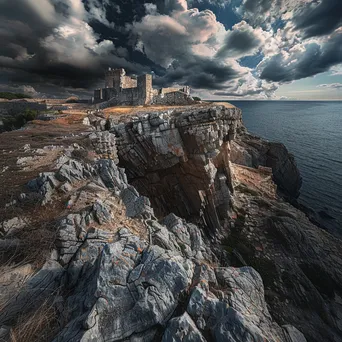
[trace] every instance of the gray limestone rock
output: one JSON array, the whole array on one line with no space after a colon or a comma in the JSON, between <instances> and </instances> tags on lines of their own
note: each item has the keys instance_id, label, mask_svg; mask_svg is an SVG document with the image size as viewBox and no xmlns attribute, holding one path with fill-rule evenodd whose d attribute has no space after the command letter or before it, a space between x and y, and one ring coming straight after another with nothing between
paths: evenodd
<instances>
[{"instance_id":1,"label":"gray limestone rock","mask_svg":"<svg viewBox=\"0 0 342 342\"><path fill-rule=\"evenodd\" d=\"M93 221L93 216L89 211L84 211L79 214L70 214L59 223L59 227L56 240L56 245L58 249L59 253L59 261L63 266L69 263L84 241L86 237L88 228Z\"/></svg>"},{"instance_id":2,"label":"gray limestone rock","mask_svg":"<svg viewBox=\"0 0 342 342\"><path fill-rule=\"evenodd\" d=\"M71 184L75 183L74 182L82 180L91 178L95 175L95 171L93 167L88 164L84 164L76 160L71 159L61 166L61 167L56 173L55 177L60 181L65 183L65 181Z\"/></svg>"},{"instance_id":3,"label":"gray limestone rock","mask_svg":"<svg viewBox=\"0 0 342 342\"><path fill-rule=\"evenodd\" d=\"M122 190L126 188L128 184L127 177L123 169L118 167L113 160L109 159L100 159L96 164L96 168L99 175L101 179L107 188L112 189L119 194Z\"/></svg>"},{"instance_id":4,"label":"gray limestone rock","mask_svg":"<svg viewBox=\"0 0 342 342\"><path fill-rule=\"evenodd\" d=\"M126 216L133 218L143 218L150 219L154 214L150 202L148 198L144 196L140 196L137 190L133 187L129 185L128 187L124 189L121 193L121 197L126 207Z\"/></svg>"},{"instance_id":5,"label":"gray limestone rock","mask_svg":"<svg viewBox=\"0 0 342 342\"><path fill-rule=\"evenodd\" d=\"M79 279L74 292L69 298L67 306L74 309L69 313L70 321L60 334L56 337L55 341L68 340L72 335L75 341L108 341L119 341L127 337L130 341L139 340L152 341L157 327L165 324L171 317L178 304L179 297L186 289L190 285L193 271L191 263L178 255L166 251L156 246L143 250L146 244L126 230L121 230L118 235L118 241L104 244L103 250L95 260L95 255L91 262L83 263L82 270L78 270L79 276L72 279ZM81 254L69 265L73 270L76 260L80 260ZM89 249L90 245L84 248Z\"/></svg>"},{"instance_id":6,"label":"gray limestone rock","mask_svg":"<svg viewBox=\"0 0 342 342\"><path fill-rule=\"evenodd\" d=\"M244 132L243 134L239 135L232 145L231 160L233 162L239 164L257 168L260 165L272 168L274 181L285 195L291 199L297 198L302 184L302 180L293 155L289 153L285 146L283 144L270 142Z\"/></svg>"},{"instance_id":7,"label":"gray limestone rock","mask_svg":"<svg viewBox=\"0 0 342 342\"><path fill-rule=\"evenodd\" d=\"M285 325L283 327L285 335L285 341L288 342L306 342L306 340L304 336L299 330L294 327L290 325Z\"/></svg>"},{"instance_id":8,"label":"gray limestone rock","mask_svg":"<svg viewBox=\"0 0 342 342\"><path fill-rule=\"evenodd\" d=\"M196 326L196 325L188 314L185 312L182 316L171 319L168 324L163 335L162 342L205 342L206 340Z\"/></svg>"},{"instance_id":9,"label":"gray limestone rock","mask_svg":"<svg viewBox=\"0 0 342 342\"><path fill-rule=\"evenodd\" d=\"M164 216L172 212L180 216L187 218L194 215L200 215L211 236L221 233L220 219L228 218L230 200L233 189L230 177L230 169L228 157L229 143L243 128L241 118L241 111L234 107L228 107L224 105L204 105L196 107L176 109L165 112L139 113L127 123L121 123L112 128L116 135L118 155L121 163L126 169L130 184L134 185L140 193L146 196L151 200L157 216Z\"/></svg>"},{"instance_id":10,"label":"gray limestone rock","mask_svg":"<svg viewBox=\"0 0 342 342\"><path fill-rule=\"evenodd\" d=\"M29 190L37 193L41 196L43 205L51 201L52 199L53 194L54 190L58 187L60 183L56 177L54 172L43 172L45 173L40 173L38 177L28 182L27 186Z\"/></svg>"},{"instance_id":11,"label":"gray limestone rock","mask_svg":"<svg viewBox=\"0 0 342 342\"><path fill-rule=\"evenodd\" d=\"M92 208L92 213L96 221L101 225L106 223L110 221L112 218L109 207L101 201L100 200L96 200Z\"/></svg>"},{"instance_id":12,"label":"gray limestone rock","mask_svg":"<svg viewBox=\"0 0 342 342\"><path fill-rule=\"evenodd\" d=\"M105 159L109 159L115 162L116 163L118 163L117 156L116 140L115 135L111 133L108 131L104 131L102 132L94 132L89 135L89 139L95 151L100 157L101 158Z\"/></svg>"},{"instance_id":13,"label":"gray limestone rock","mask_svg":"<svg viewBox=\"0 0 342 342\"><path fill-rule=\"evenodd\" d=\"M267 309L264 297L264 290L262 280L259 274L253 269L249 267L241 268L219 268L215 269L216 277L221 290L216 293L220 296L215 296L209 289L205 281L196 286L192 293L187 307L187 311L201 331L209 331L214 341L232 341L237 342L248 341L250 342L270 340L287 341L283 331L272 319ZM300 338L293 341L301 342ZM212 285L213 289L217 286Z\"/></svg>"}]
</instances>

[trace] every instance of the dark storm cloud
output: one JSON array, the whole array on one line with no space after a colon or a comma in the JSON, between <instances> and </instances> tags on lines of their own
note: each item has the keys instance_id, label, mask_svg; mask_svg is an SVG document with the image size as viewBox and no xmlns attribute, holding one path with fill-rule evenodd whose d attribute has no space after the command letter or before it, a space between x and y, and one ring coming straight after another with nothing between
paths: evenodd
<instances>
[{"instance_id":1,"label":"dark storm cloud","mask_svg":"<svg viewBox=\"0 0 342 342\"><path fill-rule=\"evenodd\" d=\"M232 66L222 64L218 60L195 57L191 62L180 65L172 65L166 72L164 76L155 78L155 84L161 86L166 86L174 83L179 84L189 85L194 88L199 89L207 89L211 90L224 88L224 83L234 79L240 75Z\"/></svg>"},{"instance_id":2,"label":"dark storm cloud","mask_svg":"<svg viewBox=\"0 0 342 342\"><path fill-rule=\"evenodd\" d=\"M342 0L323 0L319 3L315 2L307 5L296 12L293 19L295 25L297 29L301 30L306 38L316 36L320 36L332 33L336 29L342 25Z\"/></svg>"},{"instance_id":3,"label":"dark storm cloud","mask_svg":"<svg viewBox=\"0 0 342 342\"><path fill-rule=\"evenodd\" d=\"M228 32L223 46L216 55L217 58L233 57L235 56L237 57L245 55L245 56L260 46L261 42L261 38L257 36L253 28L246 24L241 25L242 22L234 26L233 31Z\"/></svg>"},{"instance_id":4,"label":"dark storm cloud","mask_svg":"<svg viewBox=\"0 0 342 342\"><path fill-rule=\"evenodd\" d=\"M130 56L130 52L122 43L126 44L129 36L125 29L124 11L128 11L129 5L127 1L103 1L91 0L87 1L86 12L81 1L67 2L60 0L44 0L28 2L24 0L8 1L0 0L0 68L2 77L6 82L43 83L52 83L58 86L66 87L85 88L94 87L103 77L104 70L109 66L114 67L125 67L128 71L136 73L150 69L141 65ZM145 14L140 6L133 6L134 10L129 11L128 19L138 19ZM116 27L103 17L107 15L107 10L118 23ZM98 25L99 31L94 30L87 22ZM109 26L106 32L104 23L98 24L100 19ZM110 13L116 9L121 15ZM140 54L134 52L135 56Z\"/></svg>"},{"instance_id":5,"label":"dark storm cloud","mask_svg":"<svg viewBox=\"0 0 342 342\"><path fill-rule=\"evenodd\" d=\"M342 63L342 31L338 31L333 34L329 40L321 45L314 43L306 45L304 52L293 53L290 58L287 59L281 54L276 55L260 64L261 72L260 78L270 81L279 82L287 82L315 75L329 70L333 66Z\"/></svg>"},{"instance_id":6,"label":"dark storm cloud","mask_svg":"<svg viewBox=\"0 0 342 342\"><path fill-rule=\"evenodd\" d=\"M0 86L8 82L10 87L34 87L40 95L45 87L46 91L62 94L65 87L70 94L72 89L81 94L103 84L103 74L107 67L124 67L129 74L140 74L153 71L155 75L154 84L160 86L187 84L197 89L217 90L216 95L255 95L272 92L274 88L259 79L258 74L240 64L242 58L256 53L261 49L266 56L258 68L262 79L280 82L307 77L327 70L332 66L342 62L340 33L337 31L322 44L318 38L302 53L299 46L303 36L331 33L341 24L341 0L325 0L309 5L305 5L312 0L242 0L232 1L230 11L238 5L237 11L243 20L227 30L212 11L231 2L223 0L150 0L145 1L129 0L11 0L0 0ZM285 29L278 32L269 30L274 20L279 20L286 11L294 13L294 22ZM288 39L293 27L305 33L301 35L295 30L296 39ZM285 21L290 22L293 15L287 15ZM267 54L278 54L268 58ZM194 8L198 4L202 10ZM206 3L211 10L205 9ZM236 80L244 79L242 83Z\"/></svg>"}]
</instances>

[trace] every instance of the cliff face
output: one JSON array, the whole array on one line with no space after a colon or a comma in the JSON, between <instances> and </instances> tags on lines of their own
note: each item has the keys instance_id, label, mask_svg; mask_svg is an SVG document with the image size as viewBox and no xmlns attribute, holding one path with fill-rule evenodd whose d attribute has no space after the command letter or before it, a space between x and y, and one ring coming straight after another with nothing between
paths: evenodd
<instances>
[{"instance_id":1,"label":"cliff face","mask_svg":"<svg viewBox=\"0 0 342 342\"><path fill-rule=\"evenodd\" d=\"M152 200L152 204L158 218L172 212L184 218L188 218L201 215L208 234L213 237L220 233L222 220L227 219L231 210L231 199L233 191L229 161L229 141L233 140L237 133L242 127L241 112L238 108L222 106L200 107L187 109L173 110L163 113L157 112L138 117L127 123L114 126L111 131L117 136L117 146L120 163L127 171L129 182L141 192Z\"/></svg>"},{"instance_id":2,"label":"cliff face","mask_svg":"<svg viewBox=\"0 0 342 342\"><path fill-rule=\"evenodd\" d=\"M4 200L6 210L2 210L2 238L0 242L2 268L5 275L0 283L1 289L0 337L6 340L25 336L26 341L279 341L287 342L322 341L339 341L342 327L341 292L341 256L339 241L310 223L305 215L280 198L274 181L286 196L297 196L300 185L300 176L293 160L284 146L263 141L246 133L241 120L241 110L222 104L202 105L174 109L150 110L120 119L91 116L84 123L91 122L98 130L78 124L69 129L52 123L43 129L49 132L49 144L44 143L44 134L34 126L23 132L5 133L0 139L18 139L17 155L9 143L0 153L10 161L1 174L2 179L13 177L11 195ZM30 136L31 146L25 143Z\"/></svg>"}]
</instances>

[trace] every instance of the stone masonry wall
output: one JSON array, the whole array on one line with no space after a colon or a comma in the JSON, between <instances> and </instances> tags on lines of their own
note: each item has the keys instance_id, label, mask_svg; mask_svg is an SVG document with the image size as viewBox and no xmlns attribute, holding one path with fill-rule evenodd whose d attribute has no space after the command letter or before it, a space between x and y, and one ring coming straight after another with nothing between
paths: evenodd
<instances>
[{"instance_id":1,"label":"stone masonry wall","mask_svg":"<svg viewBox=\"0 0 342 342\"><path fill-rule=\"evenodd\" d=\"M122 88L136 88L137 86L137 79L129 77L130 76L124 76L122 80Z\"/></svg>"},{"instance_id":2,"label":"stone masonry wall","mask_svg":"<svg viewBox=\"0 0 342 342\"><path fill-rule=\"evenodd\" d=\"M108 101L97 106L100 108L105 108L110 106L125 105L135 106L138 105L148 105L154 103L164 105L182 105L191 104L194 102L190 96L190 87L178 88L173 87L167 88L162 88L157 90L152 88L152 75L143 75L136 78L127 76L126 77L124 69L118 69L114 70L108 70L105 75L105 88L94 90L94 102L96 103Z\"/></svg>"},{"instance_id":3,"label":"stone masonry wall","mask_svg":"<svg viewBox=\"0 0 342 342\"><path fill-rule=\"evenodd\" d=\"M173 91L175 92L164 93L156 95L153 98L153 104L166 105L183 105L192 104L195 102L194 101L190 96L185 93L181 91Z\"/></svg>"}]
</instances>

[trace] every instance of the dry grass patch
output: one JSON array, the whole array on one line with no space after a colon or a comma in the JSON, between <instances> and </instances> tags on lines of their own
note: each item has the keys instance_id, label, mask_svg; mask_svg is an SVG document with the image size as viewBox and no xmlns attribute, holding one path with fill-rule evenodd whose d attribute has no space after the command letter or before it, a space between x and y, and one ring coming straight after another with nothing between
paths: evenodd
<instances>
[{"instance_id":1,"label":"dry grass patch","mask_svg":"<svg viewBox=\"0 0 342 342\"><path fill-rule=\"evenodd\" d=\"M56 310L52 300L48 299L36 310L25 315L19 316L17 323L11 331L10 336L12 342L44 342L51 341L55 335L58 331L58 318Z\"/></svg>"},{"instance_id":2,"label":"dry grass patch","mask_svg":"<svg viewBox=\"0 0 342 342\"><path fill-rule=\"evenodd\" d=\"M266 168L256 169L236 164L232 164L231 168L233 172L233 180L235 184L235 190L247 194L254 196L262 195L268 197L266 198L275 199L277 196L276 192L277 188L275 184L272 179L272 171L268 171Z\"/></svg>"}]
</instances>

